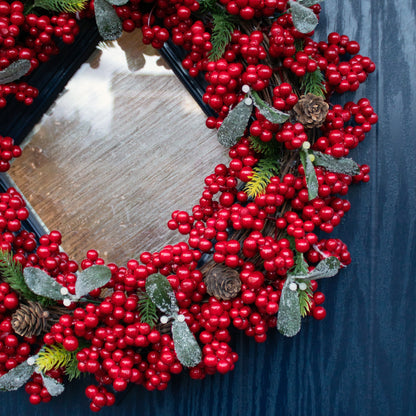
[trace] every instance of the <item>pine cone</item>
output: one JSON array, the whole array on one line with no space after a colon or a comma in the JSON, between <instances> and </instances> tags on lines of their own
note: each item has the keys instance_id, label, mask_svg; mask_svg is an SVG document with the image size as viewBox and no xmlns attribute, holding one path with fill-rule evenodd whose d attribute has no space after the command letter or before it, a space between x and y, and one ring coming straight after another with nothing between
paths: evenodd
<instances>
[{"instance_id":1,"label":"pine cone","mask_svg":"<svg viewBox=\"0 0 416 416\"><path fill-rule=\"evenodd\" d=\"M318 127L322 126L328 113L329 107L328 103L321 96L317 96L309 92L308 94L301 96L299 101L293 108L297 121L304 125L304 127L311 129L311 128Z\"/></svg>"},{"instance_id":2,"label":"pine cone","mask_svg":"<svg viewBox=\"0 0 416 416\"><path fill-rule=\"evenodd\" d=\"M226 266L218 264L208 271L204 279L206 286L208 294L215 297L219 300L229 300L235 298L239 292L241 288L241 282L238 271L237 271Z\"/></svg>"},{"instance_id":3,"label":"pine cone","mask_svg":"<svg viewBox=\"0 0 416 416\"><path fill-rule=\"evenodd\" d=\"M48 323L49 312L43 309L40 304L30 301L28 305L22 305L12 316L11 326L18 335L31 337L32 336L37 336L47 329Z\"/></svg>"}]
</instances>

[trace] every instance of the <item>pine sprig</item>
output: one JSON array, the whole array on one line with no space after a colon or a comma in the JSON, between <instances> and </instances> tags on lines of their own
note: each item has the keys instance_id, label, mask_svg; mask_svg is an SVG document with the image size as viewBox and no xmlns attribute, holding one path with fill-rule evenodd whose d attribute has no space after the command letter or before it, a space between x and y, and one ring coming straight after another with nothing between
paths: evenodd
<instances>
[{"instance_id":1,"label":"pine sprig","mask_svg":"<svg viewBox=\"0 0 416 416\"><path fill-rule=\"evenodd\" d=\"M317 69L316 71L312 72L307 72L302 79L301 86L301 90L305 93L303 94L311 93L317 96L325 97L325 91L326 91L324 83L324 76L321 70Z\"/></svg>"},{"instance_id":2,"label":"pine sprig","mask_svg":"<svg viewBox=\"0 0 416 416\"><path fill-rule=\"evenodd\" d=\"M156 305L144 291L139 291L138 296L139 294L138 309L140 316L140 322L149 324L153 328L156 324L158 320L157 309Z\"/></svg>"},{"instance_id":3,"label":"pine sprig","mask_svg":"<svg viewBox=\"0 0 416 416\"><path fill-rule=\"evenodd\" d=\"M57 12L64 12L73 13L78 12L84 9L89 2L86 0L35 0L31 6L28 11L29 11L35 8L41 8L45 10Z\"/></svg>"},{"instance_id":4,"label":"pine sprig","mask_svg":"<svg viewBox=\"0 0 416 416\"><path fill-rule=\"evenodd\" d=\"M298 290L300 308L301 316L304 317L309 313L311 308L312 302L311 302L313 295L311 286L311 282L309 280L305 279L304 283L308 286L305 290Z\"/></svg>"},{"instance_id":5,"label":"pine sprig","mask_svg":"<svg viewBox=\"0 0 416 416\"><path fill-rule=\"evenodd\" d=\"M216 61L221 58L224 53L227 46L230 42L232 33L235 27L234 18L219 8L212 12L212 17L213 27L211 37L212 49L209 55L209 59L212 61Z\"/></svg>"},{"instance_id":6,"label":"pine sprig","mask_svg":"<svg viewBox=\"0 0 416 416\"><path fill-rule=\"evenodd\" d=\"M278 141L274 140L267 142L262 141L259 137L255 136L250 136L249 140L251 148L257 153L261 154L267 158L278 158L281 152L279 146Z\"/></svg>"},{"instance_id":7,"label":"pine sprig","mask_svg":"<svg viewBox=\"0 0 416 416\"><path fill-rule=\"evenodd\" d=\"M21 264L13 258L13 254L11 252L0 250L0 278L4 278L2 279L9 284L12 289L18 293L24 298L32 301L37 302L44 306L49 306L54 302L51 300L37 295L30 290L25 281L24 278Z\"/></svg>"},{"instance_id":8,"label":"pine sprig","mask_svg":"<svg viewBox=\"0 0 416 416\"><path fill-rule=\"evenodd\" d=\"M279 172L279 168L277 160L274 158L264 158L259 160L258 164L254 167L254 171L253 175L250 180L245 186L244 190L250 198L254 198L258 195L264 193L267 186L270 182L271 177L276 176Z\"/></svg>"},{"instance_id":9,"label":"pine sprig","mask_svg":"<svg viewBox=\"0 0 416 416\"><path fill-rule=\"evenodd\" d=\"M70 381L74 379L79 377L81 373L78 368L78 362L76 358L76 355L80 348L74 351L68 351L64 348L62 344L54 344L45 346L39 351L38 356L36 360L36 364L43 373L45 373L53 369L65 368L65 373L69 378Z\"/></svg>"}]
</instances>

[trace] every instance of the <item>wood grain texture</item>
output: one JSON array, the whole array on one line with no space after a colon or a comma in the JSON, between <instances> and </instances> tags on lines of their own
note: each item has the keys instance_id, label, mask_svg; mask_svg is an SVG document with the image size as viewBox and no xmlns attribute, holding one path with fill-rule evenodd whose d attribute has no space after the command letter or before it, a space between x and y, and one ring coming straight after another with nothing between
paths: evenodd
<instances>
[{"instance_id":1,"label":"wood grain texture","mask_svg":"<svg viewBox=\"0 0 416 416\"><path fill-rule=\"evenodd\" d=\"M351 155L360 163L368 163L372 169L370 183L353 188L349 197L353 207L334 234L347 242L354 262L336 278L322 283L321 287L327 297L325 304L329 316L321 323L311 320L304 322L301 333L293 339L285 339L272 331L266 343L259 345L239 334L235 338L234 348L241 355L235 371L225 376L214 376L197 383L184 375L174 379L166 392L150 393L141 388L134 388L126 395L118 407L102 410L102 415L220 416L224 415L243 416L277 415L282 416L411 416L416 414L416 382L415 269L416 168L415 133L416 81L415 77L416 9L414 0L329 0L323 3L323 14L315 39L324 39L327 33L337 30L361 42L363 55L369 55L376 62L377 71L356 93L343 97L341 101L356 100L363 96L369 97L380 117L379 125ZM3 394L2 409L14 409L16 414L77 416L89 414L86 399L82 397L82 386L70 387L55 403L30 410L23 392Z\"/></svg>"}]
</instances>

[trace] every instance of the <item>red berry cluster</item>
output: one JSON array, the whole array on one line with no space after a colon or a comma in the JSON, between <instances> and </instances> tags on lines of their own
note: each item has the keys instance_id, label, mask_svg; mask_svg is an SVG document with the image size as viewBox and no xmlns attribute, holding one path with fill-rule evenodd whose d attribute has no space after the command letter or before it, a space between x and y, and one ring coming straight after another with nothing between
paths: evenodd
<instances>
[{"instance_id":1,"label":"red berry cluster","mask_svg":"<svg viewBox=\"0 0 416 416\"><path fill-rule=\"evenodd\" d=\"M39 92L37 88L31 86L25 82L20 82L18 83L11 83L4 85L0 85L0 109L5 107L7 104L7 100L6 98L10 95L14 95L17 101L22 102L26 105L31 105L34 99L38 96Z\"/></svg>"},{"instance_id":2,"label":"red berry cluster","mask_svg":"<svg viewBox=\"0 0 416 416\"><path fill-rule=\"evenodd\" d=\"M16 158L20 156L22 152L20 147L16 145L11 137L4 137L0 135L0 172L6 172L10 167L10 161L14 158ZM0 90L2 87L0 85Z\"/></svg>"}]
</instances>

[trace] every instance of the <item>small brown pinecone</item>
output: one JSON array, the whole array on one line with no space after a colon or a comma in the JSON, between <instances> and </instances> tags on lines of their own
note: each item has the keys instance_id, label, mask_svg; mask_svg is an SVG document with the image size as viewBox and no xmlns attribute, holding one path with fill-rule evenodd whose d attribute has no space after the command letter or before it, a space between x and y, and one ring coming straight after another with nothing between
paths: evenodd
<instances>
[{"instance_id":1,"label":"small brown pinecone","mask_svg":"<svg viewBox=\"0 0 416 416\"><path fill-rule=\"evenodd\" d=\"M49 312L43 309L40 304L30 301L29 300L28 305L21 305L19 309L12 315L12 319L11 324L13 329L18 335L31 337L32 336L37 336L47 329L48 323Z\"/></svg>"},{"instance_id":2,"label":"small brown pinecone","mask_svg":"<svg viewBox=\"0 0 416 416\"><path fill-rule=\"evenodd\" d=\"M328 104L323 97L308 93L308 94L301 96L297 104L293 108L297 121L304 125L306 128L310 129L316 127L321 127L323 124L327 115L329 108Z\"/></svg>"},{"instance_id":3,"label":"small brown pinecone","mask_svg":"<svg viewBox=\"0 0 416 416\"><path fill-rule=\"evenodd\" d=\"M213 296L219 300L229 300L235 298L241 289L241 282L238 271L235 270L224 265L218 264L208 271L204 279L205 285L206 283L207 293L212 296Z\"/></svg>"}]
</instances>

